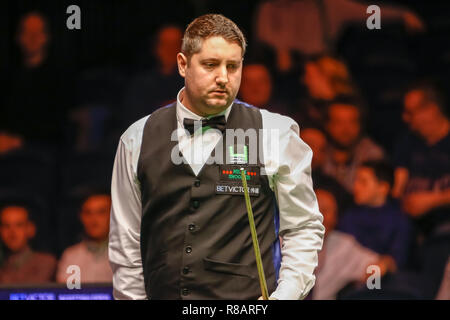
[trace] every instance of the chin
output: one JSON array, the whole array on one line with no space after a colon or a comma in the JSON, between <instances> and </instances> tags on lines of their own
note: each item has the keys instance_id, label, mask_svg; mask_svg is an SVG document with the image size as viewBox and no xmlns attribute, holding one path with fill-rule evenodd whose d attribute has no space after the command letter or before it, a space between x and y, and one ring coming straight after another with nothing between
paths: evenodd
<instances>
[{"instance_id":1,"label":"chin","mask_svg":"<svg viewBox=\"0 0 450 320\"><path fill-rule=\"evenodd\" d=\"M206 103L209 108L216 109L223 109L227 107L229 103L228 101L220 100L215 100L211 101L207 101Z\"/></svg>"}]
</instances>

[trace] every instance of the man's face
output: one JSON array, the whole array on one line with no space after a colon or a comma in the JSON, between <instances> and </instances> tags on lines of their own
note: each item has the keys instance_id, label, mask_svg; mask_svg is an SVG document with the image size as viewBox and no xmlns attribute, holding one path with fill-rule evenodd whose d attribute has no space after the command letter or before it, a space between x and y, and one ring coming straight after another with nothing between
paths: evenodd
<instances>
[{"instance_id":1,"label":"man's face","mask_svg":"<svg viewBox=\"0 0 450 320\"><path fill-rule=\"evenodd\" d=\"M300 135L304 142L308 144L313 151L312 166L313 169L319 167L323 164L325 157L325 151L327 143L325 135L321 131L312 128L308 128L300 131Z\"/></svg>"},{"instance_id":2,"label":"man's face","mask_svg":"<svg viewBox=\"0 0 450 320\"><path fill-rule=\"evenodd\" d=\"M327 233L331 231L335 228L337 221L337 214L338 216L337 208L337 204L335 198L331 193L327 191L322 189L316 190L316 194L319 206L320 211L323 216L323 224L325 227Z\"/></svg>"},{"instance_id":3,"label":"man's face","mask_svg":"<svg viewBox=\"0 0 450 320\"><path fill-rule=\"evenodd\" d=\"M353 192L354 196L354 200L356 204L361 205L373 205L375 201L381 197L385 192L385 184L377 179L374 172L372 168L360 167L357 171L355 176Z\"/></svg>"},{"instance_id":4,"label":"man's face","mask_svg":"<svg viewBox=\"0 0 450 320\"><path fill-rule=\"evenodd\" d=\"M305 72L303 77L303 81L312 97L318 99L324 99L328 100L333 99L335 95L334 91L331 86L327 77L322 71L316 63L312 62L308 62L305 66Z\"/></svg>"},{"instance_id":5,"label":"man's face","mask_svg":"<svg viewBox=\"0 0 450 320\"><path fill-rule=\"evenodd\" d=\"M45 22L41 17L36 15L32 15L27 18L23 21L19 31L18 40L19 44L24 52L28 55L36 54L37 53L44 49L48 42L49 38L47 33L45 29Z\"/></svg>"},{"instance_id":6,"label":"man's face","mask_svg":"<svg viewBox=\"0 0 450 320\"><path fill-rule=\"evenodd\" d=\"M403 119L405 123L409 126L410 130L417 133L425 138L431 133L432 134L436 130L435 125L435 120L439 115L439 108L434 104L425 100L425 96L423 92L419 90L412 90L405 95L404 102Z\"/></svg>"},{"instance_id":7,"label":"man's face","mask_svg":"<svg viewBox=\"0 0 450 320\"><path fill-rule=\"evenodd\" d=\"M200 115L204 116L216 114L226 109L236 97L241 82L242 66L242 49L237 43L229 42L222 37L210 37L203 41L200 52L194 54L188 59L184 54L180 53L177 55L180 75L185 78L185 90L183 98L183 104L188 108Z\"/></svg>"},{"instance_id":8,"label":"man's face","mask_svg":"<svg viewBox=\"0 0 450 320\"><path fill-rule=\"evenodd\" d=\"M100 241L106 239L108 235L109 231L109 224L111 204L111 200L109 196L105 195L96 195L88 198L84 203L82 207L81 215L81 219L86 235L91 239Z\"/></svg>"},{"instance_id":9,"label":"man's face","mask_svg":"<svg viewBox=\"0 0 450 320\"><path fill-rule=\"evenodd\" d=\"M176 54L180 51L182 38L182 31L175 27L166 27L160 31L158 35L158 39L155 50L156 55L161 65L168 68L176 65Z\"/></svg>"},{"instance_id":10,"label":"man's face","mask_svg":"<svg viewBox=\"0 0 450 320\"><path fill-rule=\"evenodd\" d=\"M360 115L358 110L355 106L347 105L336 104L330 106L329 113L329 119L327 125L327 130L331 138L340 146L346 148L351 147L357 140L360 134Z\"/></svg>"},{"instance_id":11,"label":"man's face","mask_svg":"<svg viewBox=\"0 0 450 320\"><path fill-rule=\"evenodd\" d=\"M35 229L33 224L29 221L28 217L28 213L26 209L22 207L11 206L4 209L3 210L0 215L0 235L3 242L8 249L13 252L18 252L24 249L28 244L28 240L34 236Z\"/></svg>"},{"instance_id":12,"label":"man's face","mask_svg":"<svg viewBox=\"0 0 450 320\"><path fill-rule=\"evenodd\" d=\"M253 64L251 65L247 65L243 67L242 76L242 84L240 90L240 95L242 98L242 100L252 105L259 107L266 107L271 97L272 91L272 83L271 78L269 72L265 66L257 64Z\"/></svg>"}]
</instances>

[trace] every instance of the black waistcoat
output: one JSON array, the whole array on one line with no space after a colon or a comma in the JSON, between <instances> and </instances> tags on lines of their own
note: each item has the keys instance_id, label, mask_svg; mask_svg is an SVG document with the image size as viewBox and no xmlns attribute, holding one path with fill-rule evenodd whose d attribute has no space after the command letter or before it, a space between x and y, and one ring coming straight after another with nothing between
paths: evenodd
<instances>
[{"instance_id":1,"label":"black waistcoat","mask_svg":"<svg viewBox=\"0 0 450 320\"><path fill-rule=\"evenodd\" d=\"M244 194L233 194L217 193L216 184L222 180L224 167L218 164L205 164L196 177L188 163L177 165L171 161L172 150L177 147L177 141L171 141L172 132L177 129L176 105L172 104L156 111L150 116L144 128L140 156L138 163L138 177L142 193L141 250L146 294L151 299L256 299L261 295L255 258L245 203ZM277 238L274 222L275 216L275 196L269 185L267 176L261 175L259 180L259 196L251 196L252 205L269 293L275 289L276 283L273 248ZM262 129L262 118L259 110L236 101L232 107L227 122L227 129L249 128ZM258 166L262 167L264 162L258 157ZM224 148L229 147L223 141Z\"/></svg>"}]
</instances>

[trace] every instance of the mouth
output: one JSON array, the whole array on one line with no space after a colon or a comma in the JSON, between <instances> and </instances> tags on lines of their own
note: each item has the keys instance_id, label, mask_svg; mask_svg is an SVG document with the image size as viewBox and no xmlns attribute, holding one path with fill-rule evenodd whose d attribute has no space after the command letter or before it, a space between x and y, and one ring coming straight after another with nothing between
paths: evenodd
<instances>
[{"instance_id":1,"label":"mouth","mask_svg":"<svg viewBox=\"0 0 450 320\"><path fill-rule=\"evenodd\" d=\"M211 91L212 94L222 95L226 95L227 93L227 91L225 90L219 90L221 89L217 90Z\"/></svg>"}]
</instances>

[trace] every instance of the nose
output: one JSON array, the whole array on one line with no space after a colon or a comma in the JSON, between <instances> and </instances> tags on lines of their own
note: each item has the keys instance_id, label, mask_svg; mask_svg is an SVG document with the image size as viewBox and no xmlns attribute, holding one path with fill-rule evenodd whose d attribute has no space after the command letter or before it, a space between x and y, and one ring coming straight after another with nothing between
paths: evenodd
<instances>
[{"instance_id":1,"label":"nose","mask_svg":"<svg viewBox=\"0 0 450 320\"><path fill-rule=\"evenodd\" d=\"M216 83L221 86L223 86L227 84L228 82L228 74L226 66L220 66L222 67L218 68L218 73L216 76Z\"/></svg>"}]
</instances>

